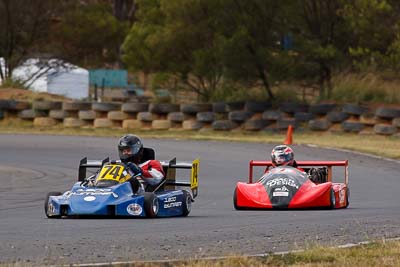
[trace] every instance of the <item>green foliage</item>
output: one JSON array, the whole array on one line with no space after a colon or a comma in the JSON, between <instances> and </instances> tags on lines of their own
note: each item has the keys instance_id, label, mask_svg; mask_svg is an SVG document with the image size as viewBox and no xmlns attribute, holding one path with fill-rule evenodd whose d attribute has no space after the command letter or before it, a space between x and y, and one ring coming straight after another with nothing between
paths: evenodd
<instances>
[{"instance_id":1,"label":"green foliage","mask_svg":"<svg viewBox=\"0 0 400 267\"><path fill-rule=\"evenodd\" d=\"M333 79L333 84L332 99L339 102L346 103L400 103L400 92L398 89L398 82L395 80L392 81L383 79L382 77L375 74L368 73L366 74L340 74Z\"/></svg>"},{"instance_id":2,"label":"green foliage","mask_svg":"<svg viewBox=\"0 0 400 267\"><path fill-rule=\"evenodd\" d=\"M7 79L1 82L3 83L0 84L0 88L11 88L28 89L24 86L24 82L19 80Z\"/></svg>"},{"instance_id":3,"label":"green foliage","mask_svg":"<svg viewBox=\"0 0 400 267\"><path fill-rule=\"evenodd\" d=\"M82 6L78 4L71 6L62 18L62 22L56 30L55 35L64 45L60 48L60 52L64 55L68 57L71 62L82 65L95 67L102 66L106 63L114 63L118 61L119 57L119 46L123 41L129 29L129 23L124 21L120 21L115 18L112 13L112 9L109 4L100 2Z\"/></svg>"}]
</instances>

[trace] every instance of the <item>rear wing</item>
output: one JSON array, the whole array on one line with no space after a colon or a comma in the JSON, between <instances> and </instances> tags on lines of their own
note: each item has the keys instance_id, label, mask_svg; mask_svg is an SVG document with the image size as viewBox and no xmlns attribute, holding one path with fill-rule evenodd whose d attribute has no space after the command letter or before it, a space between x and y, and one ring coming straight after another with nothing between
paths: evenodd
<instances>
[{"instance_id":1,"label":"rear wing","mask_svg":"<svg viewBox=\"0 0 400 267\"><path fill-rule=\"evenodd\" d=\"M348 160L344 160L346 161L296 161L298 167L327 167L328 171L328 175L327 180L331 182L332 182L332 167L337 166L343 166L344 168L344 172L345 184L348 184ZM262 166L264 166L268 168L274 165L272 163L271 161L263 161L251 160L249 163L249 183L253 183L253 167L258 166L264 167Z\"/></svg>"},{"instance_id":2,"label":"rear wing","mask_svg":"<svg viewBox=\"0 0 400 267\"><path fill-rule=\"evenodd\" d=\"M160 186L164 185L169 186L173 186L190 187L194 199L198 194L198 178L199 166L200 162L198 158L191 162L177 162L175 158L169 161L160 161L163 167L165 174L165 178L163 182ZM176 181L176 169L185 169L190 170L190 181Z\"/></svg>"},{"instance_id":3,"label":"rear wing","mask_svg":"<svg viewBox=\"0 0 400 267\"><path fill-rule=\"evenodd\" d=\"M166 175L163 181L155 190L159 188L164 185L169 186L173 186L190 187L192 194L193 198L197 197L198 191L198 177L199 167L200 161L197 159L191 162L177 162L175 158L169 161L160 161ZM87 172L85 171L89 168L95 168L99 169L106 163L110 162L109 157L102 160L89 160L85 156L80 162L78 172L78 181L82 181L86 178ZM190 179L187 181L176 181L176 169L186 169L190 170Z\"/></svg>"},{"instance_id":4,"label":"rear wing","mask_svg":"<svg viewBox=\"0 0 400 267\"><path fill-rule=\"evenodd\" d=\"M86 156L85 158L81 159L80 162L78 170L78 181L83 181L86 177L86 170L89 168L100 168L106 163L110 161L109 158L110 157L105 158L102 160L88 160Z\"/></svg>"}]
</instances>

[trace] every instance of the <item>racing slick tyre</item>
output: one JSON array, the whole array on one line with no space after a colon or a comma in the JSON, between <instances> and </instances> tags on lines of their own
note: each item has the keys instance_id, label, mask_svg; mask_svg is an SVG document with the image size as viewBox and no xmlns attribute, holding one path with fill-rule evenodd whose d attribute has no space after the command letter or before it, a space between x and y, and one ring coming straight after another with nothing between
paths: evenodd
<instances>
[{"instance_id":1,"label":"racing slick tyre","mask_svg":"<svg viewBox=\"0 0 400 267\"><path fill-rule=\"evenodd\" d=\"M144 207L146 214L147 217L152 218L156 217L158 214L159 208L159 204L157 196L153 193L149 192L145 192L147 193L144 193Z\"/></svg>"},{"instance_id":2,"label":"racing slick tyre","mask_svg":"<svg viewBox=\"0 0 400 267\"><path fill-rule=\"evenodd\" d=\"M190 194L186 191L184 189L183 194L182 212L182 216L188 216L189 212L190 214L191 208L192 198Z\"/></svg>"},{"instance_id":3,"label":"racing slick tyre","mask_svg":"<svg viewBox=\"0 0 400 267\"><path fill-rule=\"evenodd\" d=\"M333 188L331 188L330 193L330 204L329 209L334 209L336 205L336 200Z\"/></svg>"},{"instance_id":4,"label":"racing slick tyre","mask_svg":"<svg viewBox=\"0 0 400 267\"><path fill-rule=\"evenodd\" d=\"M52 196L58 196L63 194L60 192L49 192L46 196L44 205L45 213L48 218L59 218L62 216L58 215L51 215L48 213L49 209L49 197Z\"/></svg>"},{"instance_id":5,"label":"racing slick tyre","mask_svg":"<svg viewBox=\"0 0 400 267\"><path fill-rule=\"evenodd\" d=\"M348 187L346 190L346 204L345 208L347 208L349 205L349 201L350 191Z\"/></svg>"}]
</instances>

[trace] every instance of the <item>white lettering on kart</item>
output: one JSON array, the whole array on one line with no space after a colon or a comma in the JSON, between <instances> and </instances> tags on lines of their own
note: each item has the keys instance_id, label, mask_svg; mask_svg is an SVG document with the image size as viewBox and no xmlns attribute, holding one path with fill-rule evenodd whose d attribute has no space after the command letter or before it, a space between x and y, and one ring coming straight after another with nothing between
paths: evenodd
<instances>
[{"instance_id":1,"label":"white lettering on kart","mask_svg":"<svg viewBox=\"0 0 400 267\"><path fill-rule=\"evenodd\" d=\"M276 188L273 193L273 196L283 196L288 197L289 195L289 190L285 187L287 186L284 186L280 188Z\"/></svg>"},{"instance_id":2,"label":"white lettering on kart","mask_svg":"<svg viewBox=\"0 0 400 267\"><path fill-rule=\"evenodd\" d=\"M67 191L64 195L67 199L68 198L72 195L111 195L115 198L118 198L118 194L115 193L110 190L112 189L77 189L76 192Z\"/></svg>"},{"instance_id":3,"label":"white lettering on kart","mask_svg":"<svg viewBox=\"0 0 400 267\"><path fill-rule=\"evenodd\" d=\"M270 187L277 186L286 185L297 189L300 187L296 184L295 180L288 178L276 178L271 180L266 183L266 186Z\"/></svg>"},{"instance_id":4,"label":"white lettering on kart","mask_svg":"<svg viewBox=\"0 0 400 267\"><path fill-rule=\"evenodd\" d=\"M174 197L169 197L165 199L164 204L164 208L166 209L175 207L179 207L182 206L182 202L175 202L176 200L176 196L172 196Z\"/></svg>"}]
</instances>

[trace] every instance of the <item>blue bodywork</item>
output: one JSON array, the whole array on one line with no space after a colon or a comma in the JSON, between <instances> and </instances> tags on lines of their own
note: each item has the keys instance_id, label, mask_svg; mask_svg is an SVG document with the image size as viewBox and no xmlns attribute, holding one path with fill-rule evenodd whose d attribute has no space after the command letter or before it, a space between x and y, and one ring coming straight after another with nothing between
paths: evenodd
<instances>
[{"instance_id":1,"label":"blue bodywork","mask_svg":"<svg viewBox=\"0 0 400 267\"><path fill-rule=\"evenodd\" d=\"M130 183L126 182L105 188L82 186L82 182L77 182L70 190L59 196L50 196L47 203L48 213L51 217L64 216L75 216L79 215L90 216L118 216L143 217L147 217L144 204L144 194L134 194ZM179 216L183 215L184 195L184 190L164 190L166 191L155 192L159 205L157 217L164 217Z\"/></svg>"}]
</instances>

